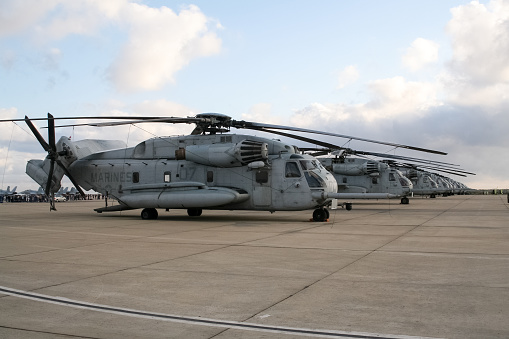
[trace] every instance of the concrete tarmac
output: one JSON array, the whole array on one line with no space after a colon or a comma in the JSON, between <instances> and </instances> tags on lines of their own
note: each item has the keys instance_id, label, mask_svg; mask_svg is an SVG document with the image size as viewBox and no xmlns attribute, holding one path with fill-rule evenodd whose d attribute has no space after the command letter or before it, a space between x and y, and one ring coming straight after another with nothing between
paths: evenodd
<instances>
[{"instance_id":1,"label":"concrete tarmac","mask_svg":"<svg viewBox=\"0 0 509 339\"><path fill-rule=\"evenodd\" d=\"M455 196L432 199L412 198L409 205L401 205L398 201L354 201L353 211L333 210L328 223L310 222L311 212L204 211L201 217L189 218L184 210L159 211L158 220L140 220L140 210L98 214L92 210L105 204L100 201L67 202L57 203L58 212L50 212L47 203L0 203L0 338L278 338L327 337L352 338L509 338L509 205L505 196Z\"/></svg>"}]
</instances>

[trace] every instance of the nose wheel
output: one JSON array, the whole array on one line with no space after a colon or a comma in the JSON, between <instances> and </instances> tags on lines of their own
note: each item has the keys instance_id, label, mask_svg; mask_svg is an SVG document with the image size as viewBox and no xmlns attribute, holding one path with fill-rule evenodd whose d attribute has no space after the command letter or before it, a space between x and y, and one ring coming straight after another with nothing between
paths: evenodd
<instances>
[{"instance_id":1,"label":"nose wheel","mask_svg":"<svg viewBox=\"0 0 509 339\"><path fill-rule=\"evenodd\" d=\"M319 209L315 209L313 213L313 221L318 222L323 222L329 219L330 214L328 210L325 208L317 208Z\"/></svg>"}]
</instances>

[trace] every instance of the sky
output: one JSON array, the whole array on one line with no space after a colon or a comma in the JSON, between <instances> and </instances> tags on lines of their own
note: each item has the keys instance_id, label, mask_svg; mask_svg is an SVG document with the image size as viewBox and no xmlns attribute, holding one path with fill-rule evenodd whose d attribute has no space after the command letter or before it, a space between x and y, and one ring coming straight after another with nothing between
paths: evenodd
<instances>
[{"instance_id":1,"label":"sky","mask_svg":"<svg viewBox=\"0 0 509 339\"><path fill-rule=\"evenodd\" d=\"M0 119L45 117L48 111L56 117L117 115L190 116L205 112L223 113L236 119L308 128L369 139L405 144L448 152L447 156L433 155L346 139L319 137L323 140L355 149L424 158L456 164L465 170L477 174L466 177L450 176L472 188L509 188L509 0L473 1L438 0L350 1L320 0L237 1L231 0L202 1L60 0L1 0L0 5ZM25 174L26 160L45 158L45 153L24 123L0 122L0 164L1 188L36 189L38 185ZM78 127L57 129L57 136L71 136L73 141L88 138L121 140L132 146L150 137L187 134L194 128L190 125L139 124L116 127ZM299 146L310 146L298 141L290 141ZM235 133L255 134L244 129ZM72 186L65 178L62 186ZM45 123L35 123L40 129Z\"/></svg>"}]
</instances>

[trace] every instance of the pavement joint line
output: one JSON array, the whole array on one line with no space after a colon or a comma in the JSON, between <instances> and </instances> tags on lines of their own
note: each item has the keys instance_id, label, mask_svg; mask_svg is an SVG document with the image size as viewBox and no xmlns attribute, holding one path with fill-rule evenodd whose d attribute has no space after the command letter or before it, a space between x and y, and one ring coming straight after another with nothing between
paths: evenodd
<instances>
[{"instance_id":1,"label":"pavement joint line","mask_svg":"<svg viewBox=\"0 0 509 339\"><path fill-rule=\"evenodd\" d=\"M15 297L64 306L126 316L148 319L174 322L213 327L254 331L261 332L306 336L310 337L333 338L372 339L437 339L437 338L414 336L359 332L353 332L304 328L268 325L253 323L223 320L214 319L152 312L117 307L74 300L62 297L51 296L0 286L0 292Z\"/></svg>"},{"instance_id":2,"label":"pavement joint line","mask_svg":"<svg viewBox=\"0 0 509 339\"><path fill-rule=\"evenodd\" d=\"M427 220L417 225L406 232L397 236L395 238L379 247L373 250L372 253L376 252L384 247L405 236L412 232L418 228L423 226L427 223L433 220L447 212L454 208L458 206L463 202L461 201L452 206L447 209L446 209L437 214L436 214Z\"/></svg>"},{"instance_id":3,"label":"pavement joint line","mask_svg":"<svg viewBox=\"0 0 509 339\"><path fill-rule=\"evenodd\" d=\"M76 335L65 333L50 332L48 331L35 330L23 328L0 325L0 328L8 329L27 332L31 333L35 333L48 334L56 336L64 336L73 338L90 339L101 339L98 337L93 337L80 335Z\"/></svg>"},{"instance_id":4,"label":"pavement joint line","mask_svg":"<svg viewBox=\"0 0 509 339\"><path fill-rule=\"evenodd\" d=\"M337 270L320 278L314 282L307 285L301 289L276 302L262 310L256 313L257 314L261 313L266 311L272 307L288 299L305 290L309 287L335 274L373 254L378 252L381 249L387 245L406 235L411 232L417 228L434 219L453 208L459 205L459 203L440 213L433 216L427 220L405 232L402 234L398 235L393 239L382 245L370 251L364 255L343 266ZM374 214L387 213L386 211L382 211L384 212L372 213Z\"/></svg>"}]
</instances>

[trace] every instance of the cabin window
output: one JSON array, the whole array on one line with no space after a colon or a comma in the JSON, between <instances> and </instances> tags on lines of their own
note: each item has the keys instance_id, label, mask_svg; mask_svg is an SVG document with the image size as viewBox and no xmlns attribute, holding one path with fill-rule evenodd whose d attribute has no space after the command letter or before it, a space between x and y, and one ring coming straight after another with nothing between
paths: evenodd
<instances>
[{"instance_id":1,"label":"cabin window","mask_svg":"<svg viewBox=\"0 0 509 339\"><path fill-rule=\"evenodd\" d=\"M132 182L135 183L139 183L139 172L133 172L132 178Z\"/></svg>"},{"instance_id":2,"label":"cabin window","mask_svg":"<svg viewBox=\"0 0 509 339\"><path fill-rule=\"evenodd\" d=\"M164 182L167 183L171 182L171 172L167 171L168 172L164 172Z\"/></svg>"},{"instance_id":3,"label":"cabin window","mask_svg":"<svg viewBox=\"0 0 509 339\"><path fill-rule=\"evenodd\" d=\"M256 173L256 179L255 177L256 182L260 184L267 183L269 178L269 176L268 171L262 170L258 170Z\"/></svg>"},{"instance_id":4,"label":"cabin window","mask_svg":"<svg viewBox=\"0 0 509 339\"><path fill-rule=\"evenodd\" d=\"M389 173L389 181L396 181L396 177L395 177L394 173Z\"/></svg>"},{"instance_id":5,"label":"cabin window","mask_svg":"<svg viewBox=\"0 0 509 339\"><path fill-rule=\"evenodd\" d=\"M372 180L372 184L378 184L378 178L377 177L373 177Z\"/></svg>"},{"instance_id":6,"label":"cabin window","mask_svg":"<svg viewBox=\"0 0 509 339\"><path fill-rule=\"evenodd\" d=\"M301 175L300 171L296 162L287 162L286 165L285 173L285 177L289 178L296 177L301 177Z\"/></svg>"},{"instance_id":7,"label":"cabin window","mask_svg":"<svg viewBox=\"0 0 509 339\"><path fill-rule=\"evenodd\" d=\"M347 183L347 177L343 177L342 180L343 183Z\"/></svg>"},{"instance_id":8,"label":"cabin window","mask_svg":"<svg viewBox=\"0 0 509 339\"><path fill-rule=\"evenodd\" d=\"M207 171L207 182L209 182L209 183L214 181L214 172L212 171Z\"/></svg>"}]
</instances>

